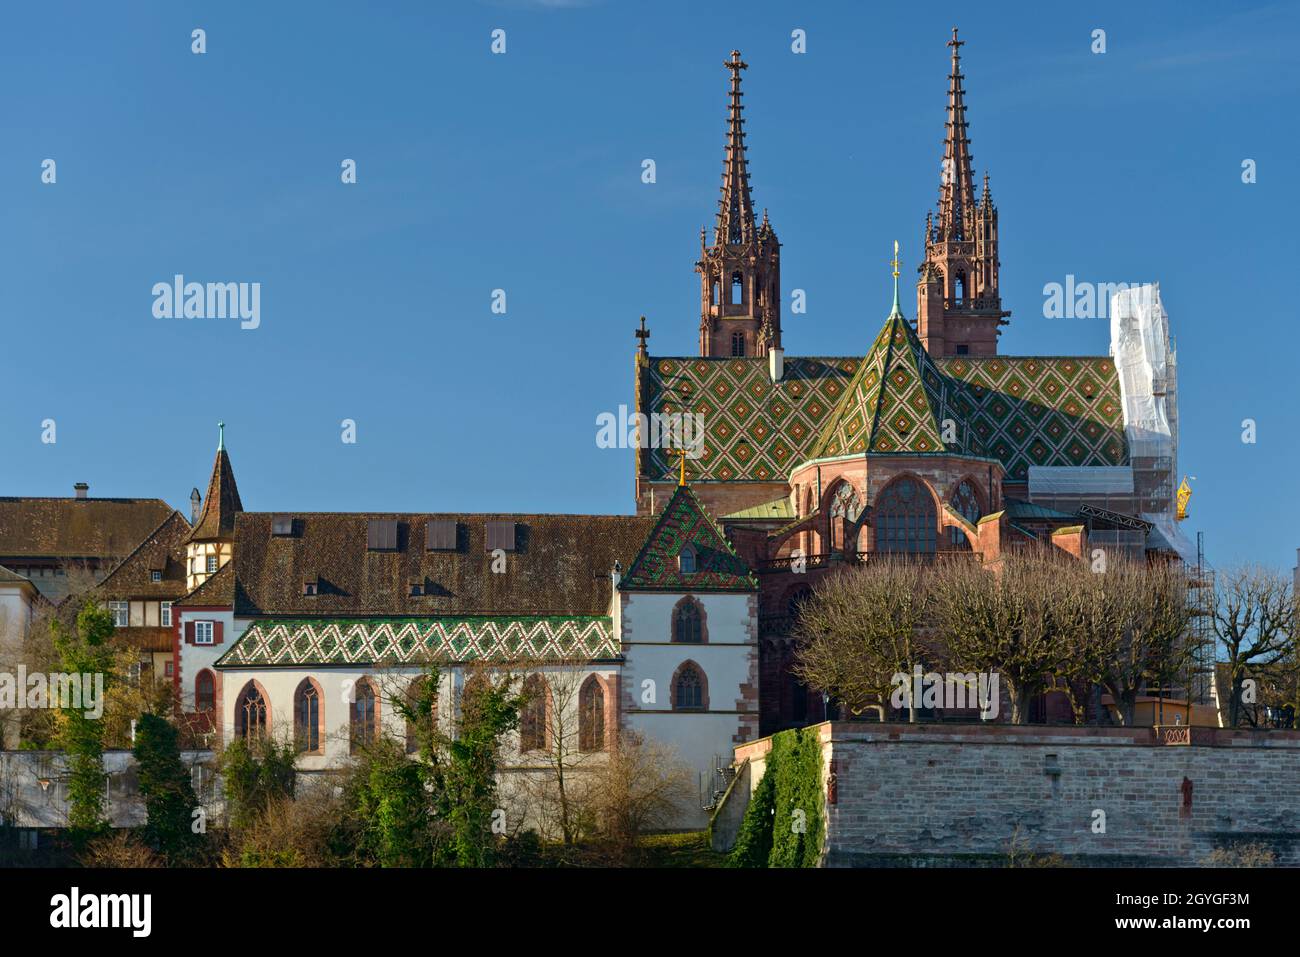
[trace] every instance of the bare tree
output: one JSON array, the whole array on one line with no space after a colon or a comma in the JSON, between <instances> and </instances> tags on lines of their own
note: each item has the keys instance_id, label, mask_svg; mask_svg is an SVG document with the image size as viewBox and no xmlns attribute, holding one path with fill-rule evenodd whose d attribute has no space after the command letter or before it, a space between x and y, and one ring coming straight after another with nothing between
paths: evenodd
<instances>
[{"instance_id":1,"label":"bare tree","mask_svg":"<svg viewBox=\"0 0 1300 957\"><path fill-rule=\"evenodd\" d=\"M1289 576L1257 565L1244 565L1218 575L1210 607L1212 622L1223 660L1227 666L1230 684L1228 724L1235 727L1242 717L1243 689L1249 674L1279 664L1293 652L1297 636L1297 599Z\"/></svg>"},{"instance_id":2,"label":"bare tree","mask_svg":"<svg viewBox=\"0 0 1300 957\"><path fill-rule=\"evenodd\" d=\"M691 775L672 749L659 742L646 739L636 733L625 731L614 736L606 760L594 766L587 796L601 835L610 850L624 863L634 858L639 838L668 825L686 802L692 799Z\"/></svg>"},{"instance_id":3,"label":"bare tree","mask_svg":"<svg viewBox=\"0 0 1300 957\"><path fill-rule=\"evenodd\" d=\"M927 669L935 657L935 648L921 637L927 622L929 607L924 568L920 564L893 557L872 560L863 568L847 569L821 582L801 605L795 629L799 646L795 672L808 684L843 702L854 714L875 706L884 709L896 674L910 674L915 664ZM916 721L916 703L908 694L909 720Z\"/></svg>"}]
</instances>

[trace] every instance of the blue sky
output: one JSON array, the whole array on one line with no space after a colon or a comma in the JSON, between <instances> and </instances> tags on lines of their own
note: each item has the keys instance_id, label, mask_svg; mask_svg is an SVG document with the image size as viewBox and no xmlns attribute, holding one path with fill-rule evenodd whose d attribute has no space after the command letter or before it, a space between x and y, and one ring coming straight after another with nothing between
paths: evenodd
<instances>
[{"instance_id":1,"label":"blue sky","mask_svg":"<svg viewBox=\"0 0 1300 957\"><path fill-rule=\"evenodd\" d=\"M1197 478L1186 532L1204 531L1215 564L1250 558L1289 569L1299 545L1296 274L1297 6L1217 3L1017 4L975 13L969 4L514 2L486 3L49 3L0 13L0 310L0 494L66 495L82 479L99 495L160 496L184 510L191 486L205 486L221 418L246 508L260 510L631 511L632 453L595 447L595 416L632 402L633 328L647 314L655 354L696 351L698 229L714 216L722 157L727 52L743 51L752 187L783 241L782 286L807 290L808 313L783 318L789 354L860 354L888 312L891 240L900 239L911 276L925 214L937 195L950 27L961 27L974 163L989 172L1000 215L1006 353L1105 354L1106 321L1041 317L1045 282L1159 280L1180 353L1181 468ZM151 286L178 273L197 280L261 282L261 327L153 318ZM358 161L358 184L340 184L342 159ZM506 29L507 54L489 52L492 29ZM42 159L57 160L57 184L40 183ZM792 29L807 30L807 54L790 52ZM190 53L193 28L207 30L207 53ZM507 315L490 312L494 288L507 290ZM356 445L339 441L343 418L357 422ZM1106 30L1107 53L1089 52L1093 29ZM1257 420L1258 442L1242 443L1242 419ZM641 183L642 159L656 160L657 183ZM1258 183L1240 182L1245 158L1257 161ZM57 421L57 444L40 442L45 418Z\"/></svg>"}]
</instances>

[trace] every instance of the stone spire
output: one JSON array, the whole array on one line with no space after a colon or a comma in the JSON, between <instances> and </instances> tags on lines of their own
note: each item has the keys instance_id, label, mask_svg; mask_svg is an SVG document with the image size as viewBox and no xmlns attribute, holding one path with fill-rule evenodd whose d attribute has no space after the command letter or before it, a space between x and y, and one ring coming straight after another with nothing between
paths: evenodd
<instances>
[{"instance_id":1,"label":"stone spire","mask_svg":"<svg viewBox=\"0 0 1300 957\"><path fill-rule=\"evenodd\" d=\"M1010 313L1003 310L999 293L998 212L992 201L987 171L981 196L977 201L960 56L961 41L955 28L947 45L952 49L943 155L937 218L927 212L925 231L925 257L919 268L917 332L925 348L934 356L996 354L1000 330Z\"/></svg>"},{"instance_id":2,"label":"stone spire","mask_svg":"<svg viewBox=\"0 0 1300 957\"><path fill-rule=\"evenodd\" d=\"M708 245L706 232L701 229L701 253L695 269L701 276L701 292L700 355L717 357L760 357L781 346L779 262L779 242L765 210L761 225L757 223L749 179L745 139L741 83L741 72L747 68L738 50L723 65L730 72L727 131L721 192L712 243Z\"/></svg>"}]
</instances>

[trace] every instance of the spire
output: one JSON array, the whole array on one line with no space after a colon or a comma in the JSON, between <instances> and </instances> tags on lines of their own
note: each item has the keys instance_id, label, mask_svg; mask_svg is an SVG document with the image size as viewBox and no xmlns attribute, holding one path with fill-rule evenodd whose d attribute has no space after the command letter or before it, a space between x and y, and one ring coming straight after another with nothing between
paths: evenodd
<instances>
[{"instance_id":1,"label":"spire","mask_svg":"<svg viewBox=\"0 0 1300 957\"><path fill-rule=\"evenodd\" d=\"M948 96L946 129L939 201L939 231L941 240L970 240L973 234L974 192L974 181L962 82L964 78L960 66L960 47L965 42L958 40L958 29L954 26L951 39L947 44L952 50L951 68Z\"/></svg>"},{"instance_id":2,"label":"spire","mask_svg":"<svg viewBox=\"0 0 1300 957\"><path fill-rule=\"evenodd\" d=\"M894 292L892 309L890 315L890 319L896 316L901 318L902 314L899 301L899 294L898 279L900 274L899 269L900 262L899 257L899 243L896 239L894 242L894 256L890 263L892 270Z\"/></svg>"},{"instance_id":3,"label":"spire","mask_svg":"<svg viewBox=\"0 0 1300 957\"><path fill-rule=\"evenodd\" d=\"M235 515L243 510L229 456L224 447L224 423L219 423L219 444L211 476L201 511L186 542L233 538Z\"/></svg>"},{"instance_id":4,"label":"spire","mask_svg":"<svg viewBox=\"0 0 1300 957\"><path fill-rule=\"evenodd\" d=\"M755 232L755 219L747 169L741 85L741 71L748 67L742 60L739 51L733 49L730 59L723 64L731 73L729 96L727 142L724 163L722 192L715 230L715 244L737 245L751 241Z\"/></svg>"}]
</instances>

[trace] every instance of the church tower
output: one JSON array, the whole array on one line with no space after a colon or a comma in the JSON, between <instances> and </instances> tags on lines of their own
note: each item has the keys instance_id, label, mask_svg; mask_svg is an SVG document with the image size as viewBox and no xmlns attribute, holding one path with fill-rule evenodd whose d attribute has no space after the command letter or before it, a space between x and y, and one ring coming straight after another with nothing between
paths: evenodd
<instances>
[{"instance_id":1,"label":"church tower","mask_svg":"<svg viewBox=\"0 0 1300 957\"><path fill-rule=\"evenodd\" d=\"M186 588L191 592L229 562L233 554L235 515L243 510L229 457L224 447L224 423L219 423L219 442L213 469L201 511L186 540L187 564Z\"/></svg>"},{"instance_id":2,"label":"church tower","mask_svg":"<svg viewBox=\"0 0 1300 957\"><path fill-rule=\"evenodd\" d=\"M734 50L725 65L731 74L729 96L727 141L720 200L712 245L707 245L704 227L700 232L700 258L695 268L701 276L702 316L700 327L700 355L705 357L766 356L769 350L781 348L780 308L779 243L765 211L761 223L756 223L747 167L740 72L748 67Z\"/></svg>"},{"instance_id":3,"label":"church tower","mask_svg":"<svg viewBox=\"0 0 1300 957\"><path fill-rule=\"evenodd\" d=\"M999 288L998 213L992 201L986 172L981 197L976 199L959 51L962 44L954 27L951 41L952 55L937 223L932 213L927 213L925 229L925 259L919 268L917 319L917 333L931 356L970 355L996 355L998 336L1010 313L1002 310Z\"/></svg>"}]
</instances>

